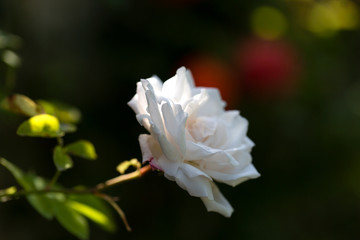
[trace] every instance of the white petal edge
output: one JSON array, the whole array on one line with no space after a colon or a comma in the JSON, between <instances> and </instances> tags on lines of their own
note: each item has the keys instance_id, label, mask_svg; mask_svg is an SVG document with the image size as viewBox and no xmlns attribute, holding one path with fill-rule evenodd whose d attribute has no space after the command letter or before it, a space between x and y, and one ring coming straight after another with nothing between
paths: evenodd
<instances>
[{"instance_id":1,"label":"white petal edge","mask_svg":"<svg viewBox=\"0 0 360 240\"><path fill-rule=\"evenodd\" d=\"M218 188L215 184L216 183L211 182L212 191L213 195L213 199L210 199L206 197L200 197L208 211L216 212L226 217L231 217L232 213L233 213L233 209L229 202L227 200L222 194Z\"/></svg>"}]
</instances>

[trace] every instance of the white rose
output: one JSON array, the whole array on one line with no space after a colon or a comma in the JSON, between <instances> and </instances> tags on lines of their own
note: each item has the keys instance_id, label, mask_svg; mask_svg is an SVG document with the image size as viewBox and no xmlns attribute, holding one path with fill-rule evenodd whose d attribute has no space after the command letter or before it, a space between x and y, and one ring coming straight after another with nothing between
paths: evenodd
<instances>
[{"instance_id":1,"label":"white rose","mask_svg":"<svg viewBox=\"0 0 360 240\"><path fill-rule=\"evenodd\" d=\"M259 177L260 175L251 163L252 159L250 153L253 143L246 135L248 126L247 120L239 115L239 111L224 111L224 104L217 89L195 87L190 71L183 67L178 69L176 75L163 83L155 76L137 83L137 93L128 104L135 111L137 119L151 134L143 134L139 136L139 140L143 156L143 162L149 162L153 168L163 171L166 178L176 182L180 187L187 191L191 196L200 197L208 211L215 211L227 217L231 216L233 209L229 203L216 186L213 180L235 186L246 180Z\"/></svg>"}]
</instances>

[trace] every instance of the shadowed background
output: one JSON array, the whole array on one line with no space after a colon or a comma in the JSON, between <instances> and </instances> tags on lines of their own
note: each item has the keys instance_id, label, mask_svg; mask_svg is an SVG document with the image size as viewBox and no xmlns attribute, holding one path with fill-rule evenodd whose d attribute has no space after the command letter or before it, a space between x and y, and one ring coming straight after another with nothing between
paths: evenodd
<instances>
[{"instance_id":1,"label":"shadowed background","mask_svg":"<svg viewBox=\"0 0 360 240\"><path fill-rule=\"evenodd\" d=\"M229 109L238 109L250 122L248 135L256 144L252 152L254 165L262 175L259 179L248 181L234 188L219 183L222 192L236 210L230 220L215 213L207 213L200 199L191 197L174 183L153 172L144 178L112 188L108 192L120 197L119 204L126 213L133 232L127 233L121 221L117 218L118 231L114 234L107 233L95 226L91 226L90 239L314 239L359 239L360 235L360 120L360 62L359 1L338 0L258 1L152 0L148 1L110 0L97 1L45 0L2 0L0 4L0 29L20 36L22 45L18 53L23 62L17 73L14 91L36 99L55 99L78 107L82 112L83 118L76 133L67 135L64 141L69 142L80 138L88 139L95 144L100 159L92 162L74 158L75 167L62 175L60 181L69 187L79 184L91 186L117 175L115 168L119 162L135 157L141 159L137 136L146 132L138 123L127 103L135 93L136 81L157 74L163 81L173 76L177 68L183 65L191 70L198 85L219 87ZM56 140L17 137L16 128L25 118L0 111L0 154L24 169L33 170L50 179L55 170L51 157ZM28 239L75 239L56 222L43 219L24 199L0 204L0 235L3 240ZM0 167L0 189L15 184L12 176ZM5 72L1 71L0 87L4 85Z\"/></svg>"}]
</instances>

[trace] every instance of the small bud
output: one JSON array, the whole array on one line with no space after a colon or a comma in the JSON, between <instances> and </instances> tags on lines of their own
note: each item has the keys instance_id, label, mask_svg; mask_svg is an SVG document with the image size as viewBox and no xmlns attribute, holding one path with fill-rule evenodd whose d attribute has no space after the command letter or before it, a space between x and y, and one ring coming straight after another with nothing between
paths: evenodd
<instances>
[{"instance_id":1,"label":"small bud","mask_svg":"<svg viewBox=\"0 0 360 240\"><path fill-rule=\"evenodd\" d=\"M124 174L129 167L131 166L135 168L137 169L135 170L139 170L141 167L141 163L135 158L132 159L127 161L125 161L121 163L116 167L117 171L121 174Z\"/></svg>"}]
</instances>

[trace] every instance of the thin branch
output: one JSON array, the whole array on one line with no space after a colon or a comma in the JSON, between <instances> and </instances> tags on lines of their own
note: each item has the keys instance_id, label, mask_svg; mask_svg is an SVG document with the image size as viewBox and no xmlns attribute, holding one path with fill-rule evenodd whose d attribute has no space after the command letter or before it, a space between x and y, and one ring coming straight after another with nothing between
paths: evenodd
<instances>
[{"instance_id":1,"label":"thin branch","mask_svg":"<svg viewBox=\"0 0 360 240\"><path fill-rule=\"evenodd\" d=\"M46 189L51 189L51 188L57 181L61 174L61 171L57 170L54 175L50 182L48 184L45 188Z\"/></svg>"},{"instance_id":2,"label":"thin branch","mask_svg":"<svg viewBox=\"0 0 360 240\"><path fill-rule=\"evenodd\" d=\"M124 212L114 200L113 198L108 195L101 193L95 193L95 195L101 198L106 201L114 208L121 218L128 232L132 231L131 227L130 227L126 218L126 216Z\"/></svg>"},{"instance_id":3,"label":"thin branch","mask_svg":"<svg viewBox=\"0 0 360 240\"><path fill-rule=\"evenodd\" d=\"M20 190L13 193L8 193L0 194L0 198L8 197L15 198L35 194L59 193L68 194L96 194L100 191L123 182L129 181L140 177L144 175L151 170L151 166L147 165L136 171L127 174L121 175L112 179L108 180L104 183L98 184L96 187L88 189L51 189L53 183L44 189L38 190ZM51 182L56 181L60 174L56 173Z\"/></svg>"},{"instance_id":4,"label":"thin branch","mask_svg":"<svg viewBox=\"0 0 360 240\"><path fill-rule=\"evenodd\" d=\"M13 198L23 197L24 196L36 194L58 193L69 194L94 194L93 190L89 189L78 190L72 189L43 189L41 190L20 190L14 193L9 194L9 193L0 194L0 198L8 197Z\"/></svg>"},{"instance_id":5,"label":"thin branch","mask_svg":"<svg viewBox=\"0 0 360 240\"><path fill-rule=\"evenodd\" d=\"M106 188L119 184L123 182L129 181L141 177L151 170L151 166L149 165L147 165L135 171L127 174L121 175L119 176L108 180L103 183L98 184L95 188L96 191L100 191Z\"/></svg>"}]
</instances>

